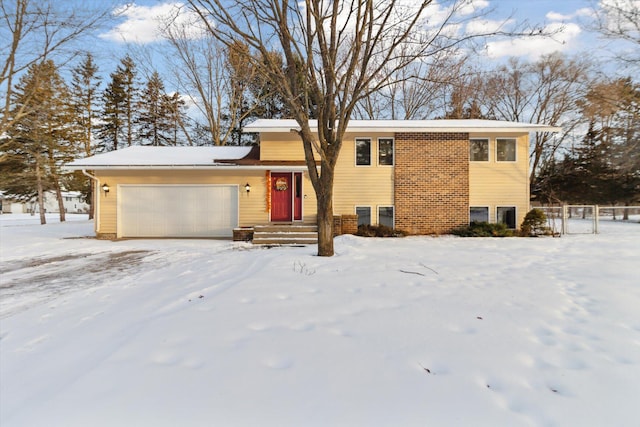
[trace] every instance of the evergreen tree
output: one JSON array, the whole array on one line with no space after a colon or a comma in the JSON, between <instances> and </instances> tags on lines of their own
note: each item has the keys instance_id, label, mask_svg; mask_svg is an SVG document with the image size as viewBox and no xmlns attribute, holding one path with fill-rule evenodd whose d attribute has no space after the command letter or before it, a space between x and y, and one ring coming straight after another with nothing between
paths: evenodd
<instances>
[{"instance_id":1,"label":"evergreen tree","mask_svg":"<svg viewBox=\"0 0 640 427\"><path fill-rule=\"evenodd\" d=\"M177 92L172 95L165 94L163 97L164 109L167 121L167 126L169 141L170 145L180 145L182 142L178 136L181 131L188 141L189 145L192 145L191 138L186 128L186 124L188 119L184 111L185 107L185 102Z\"/></svg>"},{"instance_id":2,"label":"evergreen tree","mask_svg":"<svg viewBox=\"0 0 640 427\"><path fill-rule=\"evenodd\" d=\"M96 123L99 116L97 107L98 91L97 93L101 78L97 75L98 67L94 62L91 54L87 53L84 59L77 67L72 70L72 79L71 90L72 102L77 122L82 130L82 149L84 157L92 156L95 152L95 148L93 145L93 133L96 127ZM80 188L89 204L89 219L94 218L94 207L91 181L84 174L76 177L78 181L82 183Z\"/></svg>"},{"instance_id":3,"label":"evergreen tree","mask_svg":"<svg viewBox=\"0 0 640 427\"><path fill-rule=\"evenodd\" d=\"M48 190L55 191L60 211L60 221L66 220L61 192L62 165L73 159L78 137L77 128L73 120L68 89L61 78L55 65L51 60L32 65L13 90L15 108L30 112L14 122L7 132L7 137L3 139L0 148L3 154L0 164L0 184L3 189L24 199L37 196L41 223L46 224L44 208L44 192ZM31 104L28 109L24 108L27 103Z\"/></svg>"},{"instance_id":4,"label":"evergreen tree","mask_svg":"<svg viewBox=\"0 0 640 427\"><path fill-rule=\"evenodd\" d=\"M116 71L121 77L124 93L124 107L125 117L124 121L126 129L126 142L127 146L133 145L134 133L134 124L136 120L136 108L138 101L138 93L139 91L137 79L137 72L135 64L132 58L128 55L121 60L121 64Z\"/></svg>"},{"instance_id":5,"label":"evergreen tree","mask_svg":"<svg viewBox=\"0 0 640 427\"><path fill-rule=\"evenodd\" d=\"M103 112L102 116L103 122L99 134L102 141L99 145L100 151L107 151L116 150L121 146L133 146L134 135L134 125L136 121L136 112L138 93L135 64L131 57L127 55L121 61L115 72L110 74L111 79L103 94Z\"/></svg>"},{"instance_id":6,"label":"evergreen tree","mask_svg":"<svg viewBox=\"0 0 640 427\"><path fill-rule=\"evenodd\" d=\"M121 76L115 72L110 75L111 80L107 85L102 95L103 108L102 113L102 124L99 129L98 135L100 139L97 147L98 151L111 151L119 149L122 139L122 133L124 125L125 111L125 98L124 87Z\"/></svg>"},{"instance_id":7,"label":"evergreen tree","mask_svg":"<svg viewBox=\"0 0 640 427\"><path fill-rule=\"evenodd\" d=\"M140 136L144 145L162 146L171 144L172 139L170 130L172 127L171 107L168 98L165 94L164 84L161 79L158 73L154 72L147 82L142 92L138 105L139 115L136 122L139 124Z\"/></svg>"}]
</instances>

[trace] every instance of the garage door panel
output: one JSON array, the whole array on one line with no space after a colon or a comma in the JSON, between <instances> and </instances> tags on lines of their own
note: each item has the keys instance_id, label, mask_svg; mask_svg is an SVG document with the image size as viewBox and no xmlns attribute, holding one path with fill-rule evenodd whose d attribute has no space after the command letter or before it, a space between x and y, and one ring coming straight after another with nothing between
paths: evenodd
<instances>
[{"instance_id":1,"label":"garage door panel","mask_svg":"<svg viewBox=\"0 0 640 427\"><path fill-rule=\"evenodd\" d=\"M233 228L238 225L238 186L222 185L205 186L201 185L127 185L120 188L120 210L119 220L122 237L231 237Z\"/></svg>"}]
</instances>

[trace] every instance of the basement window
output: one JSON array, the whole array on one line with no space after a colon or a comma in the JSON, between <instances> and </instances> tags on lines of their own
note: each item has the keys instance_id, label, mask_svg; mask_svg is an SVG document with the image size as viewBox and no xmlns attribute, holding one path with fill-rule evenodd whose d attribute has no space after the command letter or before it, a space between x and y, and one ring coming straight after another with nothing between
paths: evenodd
<instances>
[{"instance_id":1,"label":"basement window","mask_svg":"<svg viewBox=\"0 0 640 427\"><path fill-rule=\"evenodd\" d=\"M489 208L487 207L470 207L470 222L489 222Z\"/></svg>"},{"instance_id":2,"label":"basement window","mask_svg":"<svg viewBox=\"0 0 640 427\"><path fill-rule=\"evenodd\" d=\"M509 229L516 229L516 207L497 207L497 223L505 223Z\"/></svg>"},{"instance_id":3,"label":"basement window","mask_svg":"<svg viewBox=\"0 0 640 427\"><path fill-rule=\"evenodd\" d=\"M394 227L394 206L378 206L378 224L392 228Z\"/></svg>"},{"instance_id":4,"label":"basement window","mask_svg":"<svg viewBox=\"0 0 640 427\"><path fill-rule=\"evenodd\" d=\"M356 166L371 166L371 139L367 138L358 138L355 140L356 158Z\"/></svg>"},{"instance_id":5,"label":"basement window","mask_svg":"<svg viewBox=\"0 0 640 427\"><path fill-rule=\"evenodd\" d=\"M371 223L371 207L367 206L356 206L355 211L356 209L356 213L358 216L358 226L365 225L370 225Z\"/></svg>"}]
</instances>

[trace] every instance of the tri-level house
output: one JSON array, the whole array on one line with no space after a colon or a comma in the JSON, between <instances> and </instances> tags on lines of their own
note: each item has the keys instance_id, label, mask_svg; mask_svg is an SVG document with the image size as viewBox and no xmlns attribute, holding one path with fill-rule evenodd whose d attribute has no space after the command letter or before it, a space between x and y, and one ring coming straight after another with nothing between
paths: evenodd
<instances>
[{"instance_id":1,"label":"tri-level house","mask_svg":"<svg viewBox=\"0 0 640 427\"><path fill-rule=\"evenodd\" d=\"M533 132L558 132L559 128L544 125L484 120L426 120L420 121L370 120L351 120L335 170L334 199L334 215L347 217L359 224L382 224L405 230L411 234L444 234L471 221L505 222L510 228L518 228L529 208L529 134ZM268 224L316 224L316 198L307 173L302 144L296 130L298 126L294 120L258 120L245 127L244 132L259 134L259 143L252 147L132 147L77 160L67 165L67 169L82 170L93 179L97 195L95 228L97 236L106 238L153 237L233 237L234 230Z\"/></svg>"}]
</instances>

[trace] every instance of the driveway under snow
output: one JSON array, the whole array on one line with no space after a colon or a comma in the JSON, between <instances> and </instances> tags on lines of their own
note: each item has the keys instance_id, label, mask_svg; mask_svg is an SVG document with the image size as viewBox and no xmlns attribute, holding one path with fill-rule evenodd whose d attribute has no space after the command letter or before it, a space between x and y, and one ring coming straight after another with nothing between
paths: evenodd
<instances>
[{"instance_id":1,"label":"driveway under snow","mask_svg":"<svg viewBox=\"0 0 640 427\"><path fill-rule=\"evenodd\" d=\"M336 239L336 257L317 258L315 247L257 248L249 244L215 240L153 240L99 241L91 238L93 225L82 217L63 224L36 225L27 217L0 215L0 425L5 426L568 426L638 426L640 374L640 223L601 223L602 234L532 239L478 239L414 237L399 239L369 239L343 235Z\"/></svg>"}]
</instances>

